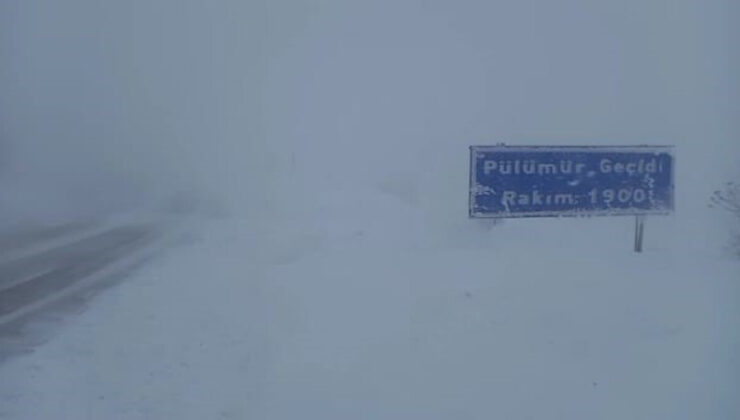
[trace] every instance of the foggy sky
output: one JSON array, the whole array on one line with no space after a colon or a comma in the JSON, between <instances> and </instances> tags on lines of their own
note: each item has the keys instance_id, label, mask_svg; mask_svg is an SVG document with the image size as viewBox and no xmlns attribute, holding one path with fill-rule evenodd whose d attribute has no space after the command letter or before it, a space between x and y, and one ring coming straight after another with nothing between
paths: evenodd
<instances>
[{"instance_id":1,"label":"foggy sky","mask_svg":"<svg viewBox=\"0 0 740 420\"><path fill-rule=\"evenodd\" d=\"M419 199L416 203L443 218L465 217L468 144L676 144L678 211L699 211L717 184L740 173L736 160L740 156L737 30L738 4L730 0L554 1L340 1L141 0L106 2L95 0L0 0L0 182L4 197L0 214L87 215L153 206L181 191L225 204L234 214L256 216L305 211L328 195L352 189L381 189L389 185Z\"/></svg>"}]
</instances>

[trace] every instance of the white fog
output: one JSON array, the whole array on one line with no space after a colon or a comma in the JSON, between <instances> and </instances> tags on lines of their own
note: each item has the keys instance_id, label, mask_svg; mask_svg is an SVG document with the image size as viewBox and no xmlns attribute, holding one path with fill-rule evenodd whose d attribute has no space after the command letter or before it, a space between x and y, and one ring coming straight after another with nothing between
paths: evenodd
<instances>
[{"instance_id":1,"label":"white fog","mask_svg":"<svg viewBox=\"0 0 740 420\"><path fill-rule=\"evenodd\" d=\"M0 419L734 419L740 417L740 331L740 189L740 148L739 3L729 0L522 1L352 0L0 0ZM626 146L672 146L671 207L659 215L634 209L592 212L600 217L529 217L551 197L562 205L578 203L579 197L506 190L498 201L507 211L476 219L471 145L563 150L622 150ZM602 160L601 173L651 172L658 163ZM521 172L518 159L485 162L496 183ZM605 186L582 200L619 200L619 191ZM635 216L645 221L644 249L634 252ZM577 169L585 154L563 161ZM555 214L591 216L579 208Z\"/></svg>"}]
</instances>

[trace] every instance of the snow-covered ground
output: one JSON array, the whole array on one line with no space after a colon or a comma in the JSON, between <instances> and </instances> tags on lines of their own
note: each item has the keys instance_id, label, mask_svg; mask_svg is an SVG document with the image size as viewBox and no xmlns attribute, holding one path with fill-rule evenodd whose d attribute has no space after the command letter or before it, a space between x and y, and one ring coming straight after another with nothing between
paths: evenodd
<instances>
[{"instance_id":1,"label":"snow-covered ground","mask_svg":"<svg viewBox=\"0 0 740 420\"><path fill-rule=\"evenodd\" d=\"M740 177L737 18L740 2L727 0L537 1L296 0L95 2L87 0L3 0L0 11L0 229L20 223L33 225L145 209L176 211L183 220L191 209L223 218L187 227L188 241L95 298L84 312L67 316L62 325L35 325L54 336L31 353L0 363L0 420L214 419L485 419L740 419L740 264L721 249L730 226L720 211L706 209L712 190ZM634 254L632 218L508 220L499 225L467 218L468 145L502 143L514 145L674 145L676 157L676 214L647 219L645 253Z\"/></svg>"},{"instance_id":2,"label":"snow-covered ground","mask_svg":"<svg viewBox=\"0 0 740 420\"><path fill-rule=\"evenodd\" d=\"M631 218L511 220L496 226L462 217L442 224L425 216L423 210L383 192L366 190L364 194L343 192L341 203L325 199L324 217L294 216L278 223L256 224L244 219L208 223L191 241L98 298L86 312L69 320L50 342L26 356L13 358L0 367L0 418L19 419L549 419L731 419L740 418L740 330L736 329L740 313L740 263L723 256L688 228L690 219L676 216L648 219L645 254L633 254Z\"/></svg>"}]
</instances>

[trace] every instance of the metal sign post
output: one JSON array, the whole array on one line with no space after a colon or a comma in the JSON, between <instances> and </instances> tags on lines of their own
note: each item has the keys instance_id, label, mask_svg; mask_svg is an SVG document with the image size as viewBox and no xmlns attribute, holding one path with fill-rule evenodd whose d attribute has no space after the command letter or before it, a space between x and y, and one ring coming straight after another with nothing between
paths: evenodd
<instances>
[{"instance_id":1,"label":"metal sign post","mask_svg":"<svg viewBox=\"0 0 740 420\"><path fill-rule=\"evenodd\" d=\"M637 215L635 219L635 236L634 251L637 253L641 253L643 249L644 227L644 215Z\"/></svg>"}]
</instances>

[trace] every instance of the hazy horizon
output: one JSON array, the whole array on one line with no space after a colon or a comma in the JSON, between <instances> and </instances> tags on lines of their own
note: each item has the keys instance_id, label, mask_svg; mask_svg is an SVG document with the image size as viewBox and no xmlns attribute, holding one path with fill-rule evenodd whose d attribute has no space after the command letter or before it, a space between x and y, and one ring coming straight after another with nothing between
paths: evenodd
<instances>
[{"instance_id":1,"label":"hazy horizon","mask_svg":"<svg viewBox=\"0 0 740 420\"><path fill-rule=\"evenodd\" d=\"M88 0L7 0L0 4L0 130L0 181L6 197L2 213L72 218L155 206L175 195L199 195L238 216L269 217L285 213L306 213L324 193L351 188L401 188L417 197L419 205L444 218L464 217L467 147L471 144L671 144L677 146L679 211L703 209L710 193L724 181L738 176L736 157L740 155L737 70L738 54L731 42L737 31L730 23L739 6L732 1L523 2L441 1L345 2L138 1L101 3ZM437 203L434 196L461 195L460 202Z\"/></svg>"}]
</instances>

